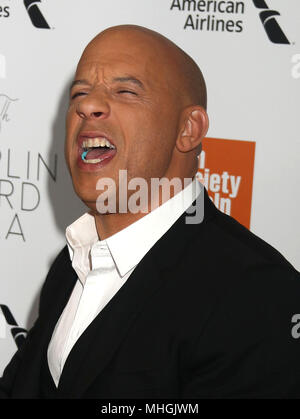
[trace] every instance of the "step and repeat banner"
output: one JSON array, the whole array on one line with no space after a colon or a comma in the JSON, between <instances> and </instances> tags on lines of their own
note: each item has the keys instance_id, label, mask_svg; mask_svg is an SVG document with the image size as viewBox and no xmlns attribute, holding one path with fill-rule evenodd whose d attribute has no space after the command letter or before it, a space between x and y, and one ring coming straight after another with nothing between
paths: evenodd
<instances>
[{"instance_id":1,"label":"step and repeat banner","mask_svg":"<svg viewBox=\"0 0 300 419\"><path fill-rule=\"evenodd\" d=\"M36 318L40 290L48 270L57 253L65 244L65 228L86 210L74 193L64 162L64 128L69 86L83 48L98 32L110 26L129 23L144 26L157 31L168 37L194 58L201 68L207 83L210 127L199 161L198 177L205 185L212 200L219 209L232 216L276 248L299 270L300 266L300 129L299 122L300 98L300 0L189 1L179 0L0 0L0 286L0 374Z\"/></svg>"}]
</instances>

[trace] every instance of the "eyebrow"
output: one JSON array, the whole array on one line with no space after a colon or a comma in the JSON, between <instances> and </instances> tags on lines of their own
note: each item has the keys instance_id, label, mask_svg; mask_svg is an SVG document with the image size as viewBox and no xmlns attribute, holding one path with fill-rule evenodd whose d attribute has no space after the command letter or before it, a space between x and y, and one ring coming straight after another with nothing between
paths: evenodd
<instances>
[{"instance_id":1,"label":"eyebrow","mask_svg":"<svg viewBox=\"0 0 300 419\"><path fill-rule=\"evenodd\" d=\"M124 76L122 77L116 77L111 81L116 82L131 82L135 84L139 87L145 90L144 84L138 79L132 76Z\"/></svg>"},{"instance_id":2,"label":"eyebrow","mask_svg":"<svg viewBox=\"0 0 300 419\"><path fill-rule=\"evenodd\" d=\"M83 80L75 80L71 83L70 88L70 92L75 85L79 85L83 84L87 85L90 83L86 80L82 79Z\"/></svg>"},{"instance_id":3,"label":"eyebrow","mask_svg":"<svg viewBox=\"0 0 300 419\"><path fill-rule=\"evenodd\" d=\"M113 78L112 82L130 82L135 84L142 89L145 90L144 84L138 79L132 76L124 76L122 77L117 77ZM77 85L88 85L90 84L87 80L83 79L79 79L73 81L70 86L70 92L74 86Z\"/></svg>"}]
</instances>

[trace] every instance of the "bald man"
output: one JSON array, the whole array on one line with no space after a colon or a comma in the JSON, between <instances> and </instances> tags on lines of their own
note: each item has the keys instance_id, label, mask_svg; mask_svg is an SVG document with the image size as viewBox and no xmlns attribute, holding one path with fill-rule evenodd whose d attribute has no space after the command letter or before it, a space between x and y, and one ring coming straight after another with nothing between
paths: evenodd
<instances>
[{"instance_id":1,"label":"bald man","mask_svg":"<svg viewBox=\"0 0 300 419\"><path fill-rule=\"evenodd\" d=\"M71 88L67 121L65 156L76 192L89 210L66 229L67 244L53 264L41 292L39 316L22 347L17 352L8 366L0 383L1 397L24 398L278 398L300 397L299 341L295 332L294 315L300 312L300 284L298 272L274 249L231 218L219 212L195 177L202 140L208 129L205 82L200 70L190 57L162 35L141 27L126 25L108 29L96 36L83 51ZM165 193L164 185L168 186L169 195Z\"/></svg>"}]
</instances>

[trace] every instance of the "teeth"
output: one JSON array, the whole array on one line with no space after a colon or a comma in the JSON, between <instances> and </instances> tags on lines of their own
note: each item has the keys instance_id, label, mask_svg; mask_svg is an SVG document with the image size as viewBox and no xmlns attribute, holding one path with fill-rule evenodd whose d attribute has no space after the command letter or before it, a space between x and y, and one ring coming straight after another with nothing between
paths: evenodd
<instances>
[{"instance_id":1,"label":"teeth","mask_svg":"<svg viewBox=\"0 0 300 419\"><path fill-rule=\"evenodd\" d=\"M82 146L83 148L98 147L102 147L106 146L112 149L116 148L109 142L109 140L104 137L96 137L94 138L89 138L83 141Z\"/></svg>"},{"instance_id":2,"label":"teeth","mask_svg":"<svg viewBox=\"0 0 300 419\"><path fill-rule=\"evenodd\" d=\"M83 160L84 163L92 163L93 164L98 163L102 161L101 159L91 159L87 160Z\"/></svg>"},{"instance_id":3,"label":"teeth","mask_svg":"<svg viewBox=\"0 0 300 419\"><path fill-rule=\"evenodd\" d=\"M111 143L106 139L105 140L105 145L109 147L113 147Z\"/></svg>"}]
</instances>

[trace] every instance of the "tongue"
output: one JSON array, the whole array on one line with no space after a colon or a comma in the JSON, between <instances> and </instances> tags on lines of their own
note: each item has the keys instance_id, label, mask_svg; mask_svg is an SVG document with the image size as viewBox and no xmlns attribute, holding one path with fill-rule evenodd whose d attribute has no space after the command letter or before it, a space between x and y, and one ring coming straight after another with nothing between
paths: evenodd
<instances>
[{"instance_id":1,"label":"tongue","mask_svg":"<svg viewBox=\"0 0 300 419\"><path fill-rule=\"evenodd\" d=\"M108 148L97 148L89 150L85 158L87 160L97 159L104 155L107 152L111 150Z\"/></svg>"}]
</instances>

